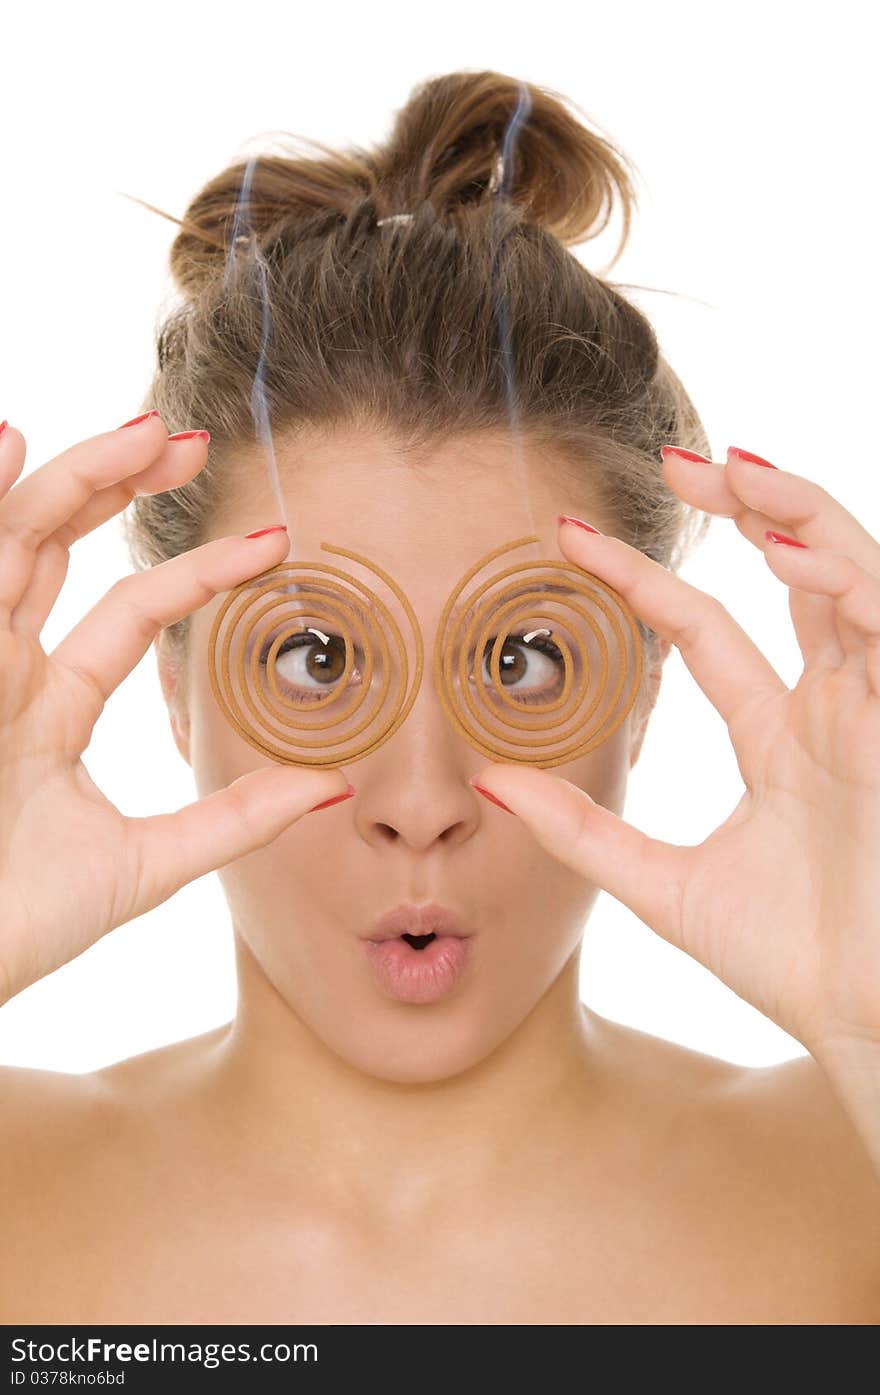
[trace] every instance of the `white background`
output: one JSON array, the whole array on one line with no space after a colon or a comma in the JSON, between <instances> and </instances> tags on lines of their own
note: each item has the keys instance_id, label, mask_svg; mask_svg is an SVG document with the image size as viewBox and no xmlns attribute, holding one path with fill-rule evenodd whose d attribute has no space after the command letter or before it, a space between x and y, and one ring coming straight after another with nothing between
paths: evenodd
<instances>
[{"instance_id":1,"label":"white background","mask_svg":"<svg viewBox=\"0 0 880 1395\"><path fill-rule=\"evenodd\" d=\"M735 443L821 483L880 536L876 404L878 284L875 208L878 108L870 7L860 3L616 3L498 7L447 0L440 7L382 4L199 6L153 0L151 5L10 6L4 13L0 74L3 216L0 225L0 410L28 439L27 473L73 443L135 416L151 374L154 323L168 286L164 264L175 226L119 196L127 192L179 215L202 182L277 130L291 131L344 147L380 140L416 82L454 69L492 68L565 93L629 154L640 170L639 207L628 249L609 275L659 289L635 294L702 415L717 460ZM231 1018L235 1005L231 931L218 877L212 872L22 993L0 1011L0 1061L76 1073L210 1028ZM592 914L583 956L583 998L606 1016L731 1060L759 1066L803 1054L804 1048L603 892ZM724 725L673 649L645 747L631 780L625 817L648 832L678 843L697 843L731 811L742 788ZM140 816L178 807L196 796L190 773L173 745L151 652L111 698L84 759L91 775L122 811ZM683 576L721 599L790 683L801 670L784 588L729 520L716 520ZM130 564L115 520L74 546L67 584L42 635L50 649ZM595 271L607 266L620 231L614 225L576 253Z\"/></svg>"}]
</instances>

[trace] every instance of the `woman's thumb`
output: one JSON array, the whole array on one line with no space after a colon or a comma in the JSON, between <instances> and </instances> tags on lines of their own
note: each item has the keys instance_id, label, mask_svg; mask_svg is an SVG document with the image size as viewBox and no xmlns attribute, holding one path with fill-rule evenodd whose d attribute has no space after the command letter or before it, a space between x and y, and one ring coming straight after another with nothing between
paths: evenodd
<instances>
[{"instance_id":1,"label":"woman's thumb","mask_svg":"<svg viewBox=\"0 0 880 1395\"><path fill-rule=\"evenodd\" d=\"M143 911L161 902L184 884L270 843L288 826L326 800L355 793L340 770L314 771L277 764L242 775L227 786L172 812L129 821L136 826L139 864L149 884L145 888Z\"/></svg>"},{"instance_id":2,"label":"woman's thumb","mask_svg":"<svg viewBox=\"0 0 880 1395\"><path fill-rule=\"evenodd\" d=\"M476 789L494 796L529 829L541 846L559 861L623 903L653 930L672 943L679 944L681 893L690 849L656 840L644 834L595 801L583 789L569 781L534 767L497 764L483 768L470 782Z\"/></svg>"}]
</instances>

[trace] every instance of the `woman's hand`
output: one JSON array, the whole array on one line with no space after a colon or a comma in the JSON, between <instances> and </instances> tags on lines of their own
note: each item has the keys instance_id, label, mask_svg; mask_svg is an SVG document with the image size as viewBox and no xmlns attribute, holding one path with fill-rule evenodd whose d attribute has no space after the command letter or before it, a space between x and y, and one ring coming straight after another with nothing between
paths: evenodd
<instances>
[{"instance_id":1,"label":"woman's hand","mask_svg":"<svg viewBox=\"0 0 880 1395\"><path fill-rule=\"evenodd\" d=\"M663 938L685 951L821 1059L848 1042L871 1042L880 1062L880 543L821 487L789 472L746 461L730 451L726 465L688 460L664 448L664 476L677 495L706 512L730 517L790 591L790 609L805 668L791 690L721 603L618 539L561 522L558 541L566 558L613 586L648 625L677 646L693 676L726 722L746 791L728 818L696 847L673 845L643 835L570 782L534 767L488 764L474 777L526 823L544 848L626 905ZM768 529L798 539L802 547L766 539Z\"/></svg>"},{"instance_id":2,"label":"woman's hand","mask_svg":"<svg viewBox=\"0 0 880 1395\"><path fill-rule=\"evenodd\" d=\"M277 564L289 548L286 531L257 538L229 537L213 541L146 571L121 578L48 656L38 637L65 579L71 544L125 508L136 494L154 494L187 483L203 466L208 455L205 438L171 439L157 414L138 424L99 435L73 446L14 485L26 460L24 436L10 425L0 435L0 1003L80 953L107 932L157 905L185 883L264 845L315 804L342 791L347 782L340 771L292 770L281 765L251 772L222 789L173 813L135 819L123 816L96 788L80 759L107 699L141 658L162 629L207 603L212 597Z\"/></svg>"}]
</instances>

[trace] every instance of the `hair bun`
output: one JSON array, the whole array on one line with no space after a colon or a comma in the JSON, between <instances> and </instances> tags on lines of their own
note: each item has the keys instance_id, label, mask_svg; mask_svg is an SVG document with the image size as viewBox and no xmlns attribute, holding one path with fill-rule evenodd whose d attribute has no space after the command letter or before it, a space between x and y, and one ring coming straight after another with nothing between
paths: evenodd
<instances>
[{"instance_id":1,"label":"hair bun","mask_svg":"<svg viewBox=\"0 0 880 1395\"><path fill-rule=\"evenodd\" d=\"M231 164L206 183L192 199L182 220L172 219L181 226L168 255L175 284L187 295L195 294L227 260L236 226L238 239L253 234L264 244L296 227L304 233L310 224L316 234L326 232L328 222L348 215L375 187L375 173L365 152L337 152L316 141L282 132L277 144L289 146L291 153L263 152ZM318 154L298 154L293 145L309 147ZM153 209L167 218L163 210Z\"/></svg>"},{"instance_id":2,"label":"hair bun","mask_svg":"<svg viewBox=\"0 0 880 1395\"><path fill-rule=\"evenodd\" d=\"M511 134L501 187L524 221L542 226L566 246L600 235L610 221L616 194L622 204L623 230L612 266L627 242L635 199L629 159L605 136L596 133L570 112L565 98L555 92L488 70L447 74L420 84L395 118L389 139L375 148L335 151L317 141L281 132L275 149L233 163L209 180L193 198L181 220L141 200L134 201L180 225L168 256L174 281L183 294L193 298L206 286L216 287L217 271L226 265L234 238L254 232L262 245L285 237L325 236L335 223L367 210L378 218L414 212L427 201L438 216L492 199L507 132Z\"/></svg>"},{"instance_id":3,"label":"hair bun","mask_svg":"<svg viewBox=\"0 0 880 1395\"><path fill-rule=\"evenodd\" d=\"M542 226L565 245L574 245L605 230L613 210L615 192L622 203L624 225L618 254L627 240L635 200L630 161L609 139L589 129L569 111L562 95L493 71L457 72L427 81L415 89L406 105L397 113L391 136L376 154L383 203L392 212L413 210L421 200L430 200L438 214L457 205L479 202L493 192L492 185L507 129L519 109L521 118L512 141L511 168L504 168L504 190L526 219Z\"/></svg>"}]
</instances>

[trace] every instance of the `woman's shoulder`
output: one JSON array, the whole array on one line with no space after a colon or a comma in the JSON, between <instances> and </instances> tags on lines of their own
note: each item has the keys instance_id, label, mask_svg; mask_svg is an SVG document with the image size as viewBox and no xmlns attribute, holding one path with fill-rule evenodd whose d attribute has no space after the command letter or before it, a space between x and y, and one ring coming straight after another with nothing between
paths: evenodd
<instances>
[{"instance_id":1,"label":"woman's shoulder","mask_svg":"<svg viewBox=\"0 0 880 1395\"><path fill-rule=\"evenodd\" d=\"M736 1063L630 1028L623 1028L632 1076L646 1097L653 1094L660 1099L671 1138L704 1139L706 1146L726 1158L728 1170L758 1171L769 1182L776 1176L799 1180L795 1185L835 1199L834 1212L842 1220L847 1212L880 1221L880 1178L860 1136L820 1064L809 1053L769 1066L757 1067Z\"/></svg>"},{"instance_id":2,"label":"woman's shoulder","mask_svg":"<svg viewBox=\"0 0 880 1395\"><path fill-rule=\"evenodd\" d=\"M96 1108L102 1099L108 1105L113 1097L123 1098L126 1094L164 1082L169 1084L180 1072L188 1070L207 1055L229 1028L229 1023L208 1032L153 1048L109 1063L92 1071L78 1073L36 1067L0 1066L0 1114L5 1118L17 1116L22 1110L35 1122L34 1110L40 1111L43 1105L76 1108L86 1107L90 1101Z\"/></svg>"},{"instance_id":3,"label":"woman's shoulder","mask_svg":"<svg viewBox=\"0 0 880 1395\"><path fill-rule=\"evenodd\" d=\"M7 1168L18 1160L28 1160L57 1133L59 1137L67 1136L74 1121L84 1121L100 1112L103 1092L96 1072L75 1073L44 1068L11 1066L0 1066L0 1118L5 1145L0 1156L0 1168Z\"/></svg>"},{"instance_id":4,"label":"woman's shoulder","mask_svg":"<svg viewBox=\"0 0 880 1395\"><path fill-rule=\"evenodd\" d=\"M829 1217L841 1222L852 1221L861 1233L868 1224L874 1227L871 1255L880 1263L880 1179L862 1138L820 1064L809 1053L777 1064L761 1067L733 1066L726 1080L718 1086L714 1101L714 1116L718 1123L720 1140L731 1158L740 1158L745 1166L760 1167L769 1179L795 1196L798 1189L810 1194L814 1206L822 1206Z\"/></svg>"},{"instance_id":5,"label":"woman's shoulder","mask_svg":"<svg viewBox=\"0 0 880 1395\"><path fill-rule=\"evenodd\" d=\"M772 1282L790 1284L792 1308L797 1311L842 1311L849 1317L811 1320L880 1321L880 1178L863 1142L819 1063L809 1054L761 1068L738 1064L625 1028L633 1058L643 1063L632 1071L647 1099L652 1093L666 1100L655 1119L670 1195L676 1194L695 1226L715 1235L719 1250L738 1255L740 1272L760 1263L770 1266Z\"/></svg>"},{"instance_id":6,"label":"woman's shoulder","mask_svg":"<svg viewBox=\"0 0 880 1395\"><path fill-rule=\"evenodd\" d=\"M47 1194L57 1189L60 1175L85 1181L115 1149L122 1153L149 1125L151 1117L160 1122L174 1116L175 1103L191 1087L223 1028L146 1051L92 1071L76 1073L34 1067L0 1066L0 1130L4 1139L0 1155L0 1202L36 1188Z\"/></svg>"},{"instance_id":7,"label":"woman's shoulder","mask_svg":"<svg viewBox=\"0 0 880 1395\"><path fill-rule=\"evenodd\" d=\"M662 1263L678 1272L681 1289L711 1272L719 1313L790 1312L792 1321L873 1322L880 1320L880 1180L854 1127L817 1062L810 1055L760 1068L739 1065L615 1023L608 1038L622 1096L629 1095L628 1122L618 1119L623 1216L631 1212L644 1220L644 1231L679 1237ZM78 1254L90 1240L81 1232L87 1218L149 1204L155 1170L172 1187L185 1140L174 1136L190 1113L186 1101L206 1071L225 1027L81 1074L17 1067L0 1068L0 1222L10 1263L0 1275L0 1312L16 1310L16 1255L27 1273L55 1272L59 1254ZM691 1298L696 1312L703 1301L698 1290Z\"/></svg>"},{"instance_id":8,"label":"woman's shoulder","mask_svg":"<svg viewBox=\"0 0 880 1395\"><path fill-rule=\"evenodd\" d=\"M786 1238L792 1260L792 1279L819 1308L836 1293L843 1322L880 1323L880 1177L861 1137L819 1063L808 1055L760 1069L742 1067L719 1099L720 1140L726 1156L737 1157L745 1178L751 1180L753 1233L777 1233Z\"/></svg>"},{"instance_id":9,"label":"woman's shoulder","mask_svg":"<svg viewBox=\"0 0 880 1395\"><path fill-rule=\"evenodd\" d=\"M179 1222L188 1195L179 1184L196 1171L186 1092L216 1033L209 1034L148 1051L94 1071L78 1073L9 1066L0 1068L0 1220L4 1257L0 1270L0 1321L73 1320L68 1315L80 1301L93 1303L96 1311L114 1311L115 1298L127 1299L134 1271L125 1267L123 1256L136 1247L144 1254ZM116 1272L117 1294L105 1290L109 1272ZM32 1316L52 1312L52 1320Z\"/></svg>"}]
</instances>

